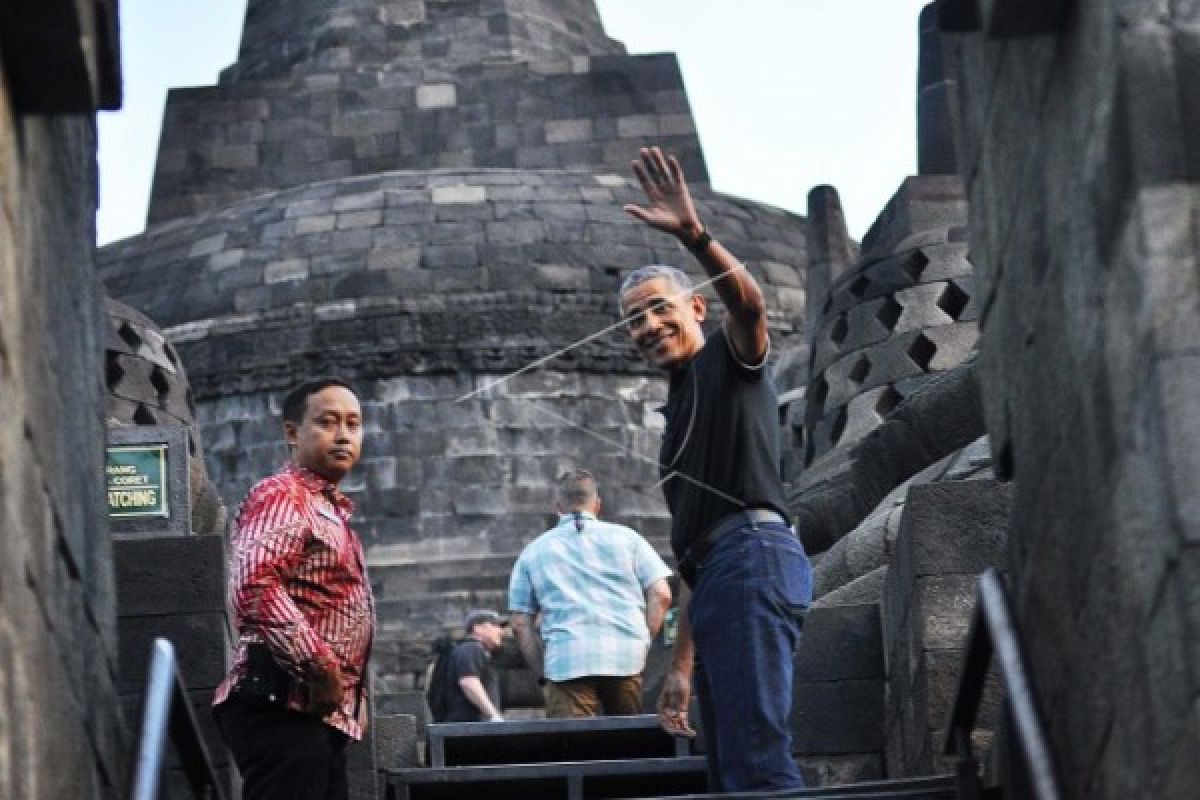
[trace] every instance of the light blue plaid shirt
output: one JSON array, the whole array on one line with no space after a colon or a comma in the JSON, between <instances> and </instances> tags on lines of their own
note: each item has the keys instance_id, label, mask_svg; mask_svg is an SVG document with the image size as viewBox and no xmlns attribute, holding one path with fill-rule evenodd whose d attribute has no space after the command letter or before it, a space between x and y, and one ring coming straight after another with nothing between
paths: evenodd
<instances>
[{"instance_id":1,"label":"light blue plaid shirt","mask_svg":"<svg viewBox=\"0 0 1200 800\"><path fill-rule=\"evenodd\" d=\"M597 520L592 514L582 513L583 531L577 530L574 515L562 515L557 526L541 534L523 550L514 567L509 586L509 611L542 615L541 632L545 650L544 674L551 681L563 681L586 676L626 676L642 672L650 640L645 618L645 590L672 572L640 534L630 528Z\"/></svg>"}]
</instances>

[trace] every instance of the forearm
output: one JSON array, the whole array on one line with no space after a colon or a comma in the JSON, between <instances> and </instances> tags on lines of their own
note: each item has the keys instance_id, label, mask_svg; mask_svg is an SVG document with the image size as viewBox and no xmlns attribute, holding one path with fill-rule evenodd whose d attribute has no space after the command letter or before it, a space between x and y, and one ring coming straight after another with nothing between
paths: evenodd
<instances>
[{"instance_id":1,"label":"forearm","mask_svg":"<svg viewBox=\"0 0 1200 800\"><path fill-rule=\"evenodd\" d=\"M675 642L672 651L670 669L688 676L692 674L695 656L695 652L688 615L688 609L690 602L690 591L685 583L681 582L679 598L677 609L677 625Z\"/></svg>"},{"instance_id":2,"label":"forearm","mask_svg":"<svg viewBox=\"0 0 1200 800\"><path fill-rule=\"evenodd\" d=\"M478 709L485 720L493 719L501 715L495 707L478 677L474 676L467 676L459 679L459 687L470 703Z\"/></svg>"},{"instance_id":3,"label":"forearm","mask_svg":"<svg viewBox=\"0 0 1200 800\"><path fill-rule=\"evenodd\" d=\"M691 249L700 233L707 230L697 218L678 233L678 238L695 256L710 279L714 279L713 287L725 308L733 319L753 323L766 316L765 299L761 289L753 277L740 261L719 241L714 238L699 252Z\"/></svg>"},{"instance_id":4,"label":"forearm","mask_svg":"<svg viewBox=\"0 0 1200 800\"><path fill-rule=\"evenodd\" d=\"M518 613L512 616L512 626L517 639L520 651L528 667L538 679L542 678L544 674L544 650L540 635L535 627L531 615Z\"/></svg>"},{"instance_id":5,"label":"forearm","mask_svg":"<svg viewBox=\"0 0 1200 800\"><path fill-rule=\"evenodd\" d=\"M661 629L665 616L671 601L671 593L664 578L649 588L646 593L646 601L645 616L650 638L656 637Z\"/></svg>"}]
</instances>

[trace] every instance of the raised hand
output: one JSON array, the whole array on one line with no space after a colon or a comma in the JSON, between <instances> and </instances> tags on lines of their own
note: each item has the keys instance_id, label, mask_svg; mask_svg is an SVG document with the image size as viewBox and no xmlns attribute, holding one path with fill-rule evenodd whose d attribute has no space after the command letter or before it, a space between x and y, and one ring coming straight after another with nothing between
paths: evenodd
<instances>
[{"instance_id":1,"label":"raised hand","mask_svg":"<svg viewBox=\"0 0 1200 800\"><path fill-rule=\"evenodd\" d=\"M703 229L688 189L681 165L674 155L665 155L658 146L640 149L640 159L632 162L632 168L646 195L646 205L627 204L623 208L627 213L657 229L679 237L686 243L691 242Z\"/></svg>"}]
</instances>

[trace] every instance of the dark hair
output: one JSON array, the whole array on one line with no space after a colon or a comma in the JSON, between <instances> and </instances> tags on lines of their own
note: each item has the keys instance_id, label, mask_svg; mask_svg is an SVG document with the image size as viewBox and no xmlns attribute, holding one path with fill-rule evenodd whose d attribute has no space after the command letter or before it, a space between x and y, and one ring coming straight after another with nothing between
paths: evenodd
<instances>
[{"instance_id":1,"label":"dark hair","mask_svg":"<svg viewBox=\"0 0 1200 800\"><path fill-rule=\"evenodd\" d=\"M595 500L598 495L598 484L593 474L586 469L576 468L562 475L559 479L557 491L557 498L564 507L570 510L578 510Z\"/></svg>"},{"instance_id":2,"label":"dark hair","mask_svg":"<svg viewBox=\"0 0 1200 800\"><path fill-rule=\"evenodd\" d=\"M308 397L321 391L331 386L338 386L346 389L357 396L357 392L350 383L340 378L330 376L316 379L306 382L290 391L284 398L282 406L282 415L284 420L298 425L302 422Z\"/></svg>"}]
</instances>

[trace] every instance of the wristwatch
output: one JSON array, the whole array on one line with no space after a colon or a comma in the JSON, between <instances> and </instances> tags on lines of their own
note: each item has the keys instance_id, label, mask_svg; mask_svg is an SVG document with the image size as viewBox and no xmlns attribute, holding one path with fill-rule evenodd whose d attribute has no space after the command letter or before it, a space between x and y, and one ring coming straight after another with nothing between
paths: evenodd
<instances>
[{"instance_id":1,"label":"wristwatch","mask_svg":"<svg viewBox=\"0 0 1200 800\"><path fill-rule=\"evenodd\" d=\"M699 256L703 255L707 250L714 238L709 234L706 228L702 227L698 235L692 240L685 245L694 255Z\"/></svg>"}]
</instances>

